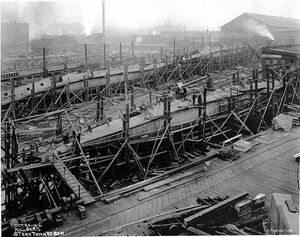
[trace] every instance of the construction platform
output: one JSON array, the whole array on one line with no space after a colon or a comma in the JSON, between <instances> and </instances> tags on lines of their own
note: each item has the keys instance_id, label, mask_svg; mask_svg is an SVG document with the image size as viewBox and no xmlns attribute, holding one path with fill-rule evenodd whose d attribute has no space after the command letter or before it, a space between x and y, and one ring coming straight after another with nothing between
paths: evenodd
<instances>
[{"instance_id":1,"label":"construction platform","mask_svg":"<svg viewBox=\"0 0 300 237\"><path fill-rule=\"evenodd\" d=\"M178 178L184 174L177 173L170 177L174 181L159 185L149 190L146 188L131 195L109 204L100 201L94 203L87 207L87 218L84 220L80 220L75 213L71 213L67 216L63 216L64 225L55 230L58 231L63 231L66 236L116 235L145 235L150 234L147 225L142 222L157 214L184 207L195 205L197 197L217 196L231 196L244 191L258 193L263 193L267 196L266 205L270 205L271 194L275 192L291 194L295 203L299 204L299 193L297 181L297 172L299 165L293 155L300 152L300 127L296 127L289 132L275 131L271 129L266 130L258 137L251 141L253 145L251 149L244 153L236 161L223 161L217 158L213 158L210 162L210 167L200 175L200 166L195 166L184 173L190 172L190 175L182 179Z\"/></svg>"}]
</instances>

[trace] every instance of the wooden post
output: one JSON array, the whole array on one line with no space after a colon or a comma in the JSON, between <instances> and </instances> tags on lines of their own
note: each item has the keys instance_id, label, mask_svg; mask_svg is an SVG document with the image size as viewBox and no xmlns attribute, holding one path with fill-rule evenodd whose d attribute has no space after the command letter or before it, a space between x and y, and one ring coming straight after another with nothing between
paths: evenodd
<instances>
[{"instance_id":1,"label":"wooden post","mask_svg":"<svg viewBox=\"0 0 300 237\"><path fill-rule=\"evenodd\" d=\"M83 97L85 103L87 100L88 102L88 82L86 76L85 78L85 74L83 77L84 87L84 93L83 91L84 95L84 99Z\"/></svg>"},{"instance_id":2,"label":"wooden post","mask_svg":"<svg viewBox=\"0 0 300 237\"><path fill-rule=\"evenodd\" d=\"M204 88L203 101L203 107L204 105L203 114L203 129L202 133L203 131L202 135L203 141L205 140L205 136L206 124L206 110L207 94L207 88Z\"/></svg>"},{"instance_id":3,"label":"wooden post","mask_svg":"<svg viewBox=\"0 0 300 237\"><path fill-rule=\"evenodd\" d=\"M153 69L154 71L154 75L153 80L154 78L153 84L155 89L157 86L157 81L158 77L157 70L157 63L155 59L153 59L153 63L154 67Z\"/></svg>"},{"instance_id":4,"label":"wooden post","mask_svg":"<svg viewBox=\"0 0 300 237\"><path fill-rule=\"evenodd\" d=\"M174 61L176 58L176 49L175 42L175 38L174 36L173 43L173 57Z\"/></svg>"},{"instance_id":5,"label":"wooden post","mask_svg":"<svg viewBox=\"0 0 300 237\"><path fill-rule=\"evenodd\" d=\"M70 90L69 79L68 81L66 91L66 95L68 103L68 106L70 106Z\"/></svg>"},{"instance_id":6,"label":"wooden post","mask_svg":"<svg viewBox=\"0 0 300 237\"><path fill-rule=\"evenodd\" d=\"M209 46L211 49L211 34L209 34Z\"/></svg>"},{"instance_id":7,"label":"wooden post","mask_svg":"<svg viewBox=\"0 0 300 237\"><path fill-rule=\"evenodd\" d=\"M106 93L107 97L110 97L111 96L111 92L110 79L110 66L108 62L107 63L106 79Z\"/></svg>"},{"instance_id":8,"label":"wooden post","mask_svg":"<svg viewBox=\"0 0 300 237\"><path fill-rule=\"evenodd\" d=\"M224 59L223 52L223 45L224 44L220 43L220 62L219 66L220 68L219 69L221 73L223 70L223 63Z\"/></svg>"},{"instance_id":9,"label":"wooden post","mask_svg":"<svg viewBox=\"0 0 300 237\"><path fill-rule=\"evenodd\" d=\"M204 49L204 37L205 36L201 35L202 41L202 49Z\"/></svg>"},{"instance_id":10,"label":"wooden post","mask_svg":"<svg viewBox=\"0 0 300 237\"><path fill-rule=\"evenodd\" d=\"M61 135L62 133L62 118L60 114L57 114L57 120L56 131L56 135Z\"/></svg>"},{"instance_id":11,"label":"wooden post","mask_svg":"<svg viewBox=\"0 0 300 237\"><path fill-rule=\"evenodd\" d=\"M56 110L56 103L55 105L56 99L56 79L54 75L52 78L52 109L55 110Z\"/></svg>"},{"instance_id":12,"label":"wooden post","mask_svg":"<svg viewBox=\"0 0 300 237\"><path fill-rule=\"evenodd\" d=\"M128 90L129 86L128 75L128 65L126 64L124 68L124 85L125 89L124 87L125 93L125 103L129 102L128 101Z\"/></svg>"},{"instance_id":13,"label":"wooden post","mask_svg":"<svg viewBox=\"0 0 300 237\"><path fill-rule=\"evenodd\" d=\"M87 70L88 65L87 52L87 44L84 44L85 60L85 65Z\"/></svg>"},{"instance_id":14,"label":"wooden post","mask_svg":"<svg viewBox=\"0 0 300 237\"><path fill-rule=\"evenodd\" d=\"M31 109L35 108L35 101L36 103L35 98L35 84L33 81L32 83L31 98L30 109L33 110Z\"/></svg>"},{"instance_id":15,"label":"wooden post","mask_svg":"<svg viewBox=\"0 0 300 237\"><path fill-rule=\"evenodd\" d=\"M11 79L11 109L13 115L15 111L15 83L14 79Z\"/></svg>"},{"instance_id":16,"label":"wooden post","mask_svg":"<svg viewBox=\"0 0 300 237\"><path fill-rule=\"evenodd\" d=\"M277 96L275 95L273 96L272 97L272 102L271 100L272 104L272 112L271 116L273 119L273 117L275 113L275 101L274 96ZM272 71L272 92L274 90L275 86L275 73L276 72Z\"/></svg>"},{"instance_id":17,"label":"wooden post","mask_svg":"<svg viewBox=\"0 0 300 237\"><path fill-rule=\"evenodd\" d=\"M161 46L160 54L161 62L163 62L163 46Z\"/></svg>"},{"instance_id":18,"label":"wooden post","mask_svg":"<svg viewBox=\"0 0 300 237\"><path fill-rule=\"evenodd\" d=\"M269 75L270 72L269 71L268 65L266 68L266 72L267 86L267 96L269 96L270 90Z\"/></svg>"},{"instance_id":19,"label":"wooden post","mask_svg":"<svg viewBox=\"0 0 300 237\"><path fill-rule=\"evenodd\" d=\"M142 59L142 62L140 66L140 85L143 87L145 87L145 83L144 78L145 78L144 71L144 62Z\"/></svg>"},{"instance_id":20,"label":"wooden post","mask_svg":"<svg viewBox=\"0 0 300 237\"><path fill-rule=\"evenodd\" d=\"M198 124L198 128L199 140L202 136L202 128L201 124L202 122L200 118L201 118L203 106L202 105L202 96L200 95L198 95L198 116L199 120Z\"/></svg>"},{"instance_id":21,"label":"wooden post","mask_svg":"<svg viewBox=\"0 0 300 237\"><path fill-rule=\"evenodd\" d=\"M122 42L120 42L120 59L121 65L123 63L122 50Z\"/></svg>"},{"instance_id":22,"label":"wooden post","mask_svg":"<svg viewBox=\"0 0 300 237\"><path fill-rule=\"evenodd\" d=\"M128 141L129 135L129 105L130 104L126 103L126 113L122 116L124 117L123 124L123 134L125 135L123 135L126 141ZM129 161L129 150L128 146L125 146L125 160L127 164Z\"/></svg>"},{"instance_id":23,"label":"wooden post","mask_svg":"<svg viewBox=\"0 0 300 237\"><path fill-rule=\"evenodd\" d=\"M46 50L47 49L43 48L43 76L45 79L48 75L47 76L46 62Z\"/></svg>"},{"instance_id":24,"label":"wooden post","mask_svg":"<svg viewBox=\"0 0 300 237\"><path fill-rule=\"evenodd\" d=\"M100 88L97 88L97 108L96 121L98 122L102 120L104 115L104 109L103 96L101 92L100 94Z\"/></svg>"},{"instance_id":25,"label":"wooden post","mask_svg":"<svg viewBox=\"0 0 300 237\"><path fill-rule=\"evenodd\" d=\"M6 164L6 168L8 169L12 168L10 166L10 139L11 141L10 136L10 123L8 123L6 124L5 135L5 156Z\"/></svg>"},{"instance_id":26,"label":"wooden post","mask_svg":"<svg viewBox=\"0 0 300 237\"><path fill-rule=\"evenodd\" d=\"M131 42L132 56L133 63L135 60L134 47L133 42Z\"/></svg>"},{"instance_id":27,"label":"wooden post","mask_svg":"<svg viewBox=\"0 0 300 237\"><path fill-rule=\"evenodd\" d=\"M107 68L107 64L106 55L106 45L104 42L103 46L104 52L103 50L104 54L104 64L105 70Z\"/></svg>"},{"instance_id":28,"label":"wooden post","mask_svg":"<svg viewBox=\"0 0 300 237\"><path fill-rule=\"evenodd\" d=\"M194 37L193 35L192 42L192 50L194 53Z\"/></svg>"},{"instance_id":29,"label":"wooden post","mask_svg":"<svg viewBox=\"0 0 300 237\"><path fill-rule=\"evenodd\" d=\"M11 165L14 166L14 162L15 164L14 160L17 159L18 148L17 137L15 130L15 127L12 123L12 136L11 151L12 151L11 154L12 152L11 161Z\"/></svg>"},{"instance_id":30,"label":"wooden post","mask_svg":"<svg viewBox=\"0 0 300 237\"><path fill-rule=\"evenodd\" d=\"M134 104L134 90L132 85L131 88L131 102L130 100L131 104L131 110L133 110Z\"/></svg>"}]
</instances>

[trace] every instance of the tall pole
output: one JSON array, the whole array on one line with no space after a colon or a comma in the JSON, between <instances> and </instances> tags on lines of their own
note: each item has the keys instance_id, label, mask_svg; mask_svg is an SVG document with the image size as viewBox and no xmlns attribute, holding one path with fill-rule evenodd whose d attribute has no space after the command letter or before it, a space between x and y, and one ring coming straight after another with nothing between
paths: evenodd
<instances>
[{"instance_id":1,"label":"tall pole","mask_svg":"<svg viewBox=\"0 0 300 237\"><path fill-rule=\"evenodd\" d=\"M121 65L123 63L122 50L122 42L120 42L120 57Z\"/></svg>"},{"instance_id":2,"label":"tall pole","mask_svg":"<svg viewBox=\"0 0 300 237\"><path fill-rule=\"evenodd\" d=\"M44 47L43 49L43 77L46 78L47 77L46 62L46 57L45 54L46 56L46 51Z\"/></svg>"},{"instance_id":3,"label":"tall pole","mask_svg":"<svg viewBox=\"0 0 300 237\"><path fill-rule=\"evenodd\" d=\"M87 59L87 44L84 45L85 55L85 63L86 69L88 64Z\"/></svg>"},{"instance_id":4,"label":"tall pole","mask_svg":"<svg viewBox=\"0 0 300 237\"><path fill-rule=\"evenodd\" d=\"M176 53L175 42L175 38L174 36L173 45L173 59L175 60Z\"/></svg>"},{"instance_id":5,"label":"tall pole","mask_svg":"<svg viewBox=\"0 0 300 237\"><path fill-rule=\"evenodd\" d=\"M106 55L106 44L105 43L103 44L104 50L104 64L105 70L107 68Z\"/></svg>"},{"instance_id":6,"label":"tall pole","mask_svg":"<svg viewBox=\"0 0 300 237\"><path fill-rule=\"evenodd\" d=\"M132 41L131 43L132 52L132 56L133 62L135 59L134 50L134 46Z\"/></svg>"},{"instance_id":7,"label":"tall pole","mask_svg":"<svg viewBox=\"0 0 300 237\"><path fill-rule=\"evenodd\" d=\"M103 39L105 43L105 1L102 1L102 29Z\"/></svg>"},{"instance_id":8,"label":"tall pole","mask_svg":"<svg viewBox=\"0 0 300 237\"><path fill-rule=\"evenodd\" d=\"M161 55L161 63L163 60L163 46L161 46L161 50L160 55L161 53L160 57Z\"/></svg>"},{"instance_id":9,"label":"tall pole","mask_svg":"<svg viewBox=\"0 0 300 237\"><path fill-rule=\"evenodd\" d=\"M194 51L194 37L193 35L192 42L192 51Z\"/></svg>"}]
</instances>

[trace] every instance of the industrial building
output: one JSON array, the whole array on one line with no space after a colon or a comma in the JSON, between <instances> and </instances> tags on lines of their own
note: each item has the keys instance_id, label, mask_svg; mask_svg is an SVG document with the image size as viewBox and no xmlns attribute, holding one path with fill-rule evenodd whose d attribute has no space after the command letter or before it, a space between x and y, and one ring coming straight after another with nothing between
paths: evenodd
<instances>
[{"instance_id":1,"label":"industrial building","mask_svg":"<svg viewBox=\"0 0 300 237\"><path fill-rule=\"evenodd\" d=\"M296 43L300 43L300 19L295 19L291 18L263 15L250 13L243 13L243 14L235 18L229 22L221 26L221 32L223 37L225 41L230 42L231 40L240 41L245 41L249 43L254 43L255 45L264 44L266 40L273 40L275 44L287 44L290 42Z\"/></svg>"}]
</instances>

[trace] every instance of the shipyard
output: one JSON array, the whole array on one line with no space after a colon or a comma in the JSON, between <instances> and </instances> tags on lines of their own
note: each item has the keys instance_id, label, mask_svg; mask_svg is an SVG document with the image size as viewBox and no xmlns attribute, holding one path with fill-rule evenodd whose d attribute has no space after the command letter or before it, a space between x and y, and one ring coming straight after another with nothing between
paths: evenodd
<instances>
[{"instance_id":1,"label":"shipyard","mask_svg":"<svg viewBox=\"0 0 300 237\"><path fill-rule=\"evenodd\" d=\"M163 1L112 0L98 1L33 1L1 2L1 236L128 236L203 235L299 235L299 185L300 135L300 17L296 10L297 0L265 0L271 6L274 1L273 11L260 2L256 7L251 0L239 5L233 0L223 1L233 8L227 14L219 9L222 5L219 0Z\"/></svg>"}]
</instances>

